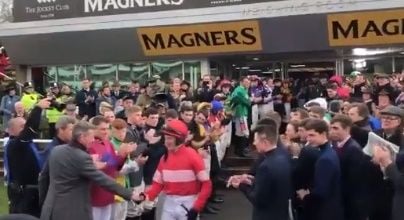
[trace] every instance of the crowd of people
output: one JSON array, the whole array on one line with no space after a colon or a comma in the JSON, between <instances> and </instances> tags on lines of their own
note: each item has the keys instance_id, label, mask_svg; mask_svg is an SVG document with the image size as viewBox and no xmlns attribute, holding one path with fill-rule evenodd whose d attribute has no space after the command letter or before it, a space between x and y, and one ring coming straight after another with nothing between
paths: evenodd
<instances>
[{"instance_id":1,"label":"crowd of people","mask_svg":"<svg viewBox=\"0 0 404 220\"><path fill-rule=\"evenodd\" d=\"M220 211L217 204L225 202L217 192L226 153L243 157L254 157L254 149L259 155L248 174L231 176L227 181L228 185L241 190L254 207L252 219L355 220L398 220L404 218L404 213L400 209L403 178L401 169L404 158L400 152L391 153L389 147L381 144L371 145L372 153L364 153L363 148L369 148L368 134L373 132L401 149L404 144L403 130L404 110L400 107L404 99L404 74L377 74L371 79L358 72L349 77L314 78L307 80L283 80L253 76L242 77L238 82L204 75L196 89L192 89L189 82L176 78L167 83L154 75L144 86L133 80L126 90L117 82L105 82L97 92L89 79L83 79L81 90L74 95L68 85L52 84L45 96L35 92L31 83L26 83L21 98L17 97L14 88L9 88L0 105L9 140L5 145L6 178L10 203L10 213L23 213L49 220L80 219L108 220L157 219L156 209L160 192L165 193L160 219L193 220L204 214L215 214ZM52 142L42 150L32 141L38 137L51 138ZM232 144L234 152L227 151Z\"/></svg>"}]
</instances>

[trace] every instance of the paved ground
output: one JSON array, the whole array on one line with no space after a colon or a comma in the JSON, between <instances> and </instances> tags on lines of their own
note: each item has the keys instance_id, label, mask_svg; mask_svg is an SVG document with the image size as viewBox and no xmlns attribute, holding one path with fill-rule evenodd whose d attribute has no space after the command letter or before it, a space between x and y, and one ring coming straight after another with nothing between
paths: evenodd
<instances>
[{"instance_id":1,"label":"paved ground","mask_svg":"<svg viewBox=\"0 0 404 220\"><path fill-rule=\"evenodd\" d=\"M200 220L250 220L252 215L252 208L250 203L240 191L234 190L227 190L225 191L221 191L218 193L224 194L224 198L225 202L217 207L221 208L219 214L215 215L203 215L203 218Z\"/></svg>"},{"instance_id":2,"label":"paved ground","mask_svg":"<svg viewBox=\"0 0 404 220\"><path fill-rule=\"evenodd\" d=\"M210 215L204 214L200 220L250 220L252 215L252 210L251 206L249 202L242 193L237 190L223 190L218 192L224 195L223 199L226 201L222 204L216 206L220 208L220 212L216 215ZM164 200L164 196L159 197L159 204L157 210L157 220L162 220L160 212L161 210L161 204Z\"/></svg>"}]
</instances>

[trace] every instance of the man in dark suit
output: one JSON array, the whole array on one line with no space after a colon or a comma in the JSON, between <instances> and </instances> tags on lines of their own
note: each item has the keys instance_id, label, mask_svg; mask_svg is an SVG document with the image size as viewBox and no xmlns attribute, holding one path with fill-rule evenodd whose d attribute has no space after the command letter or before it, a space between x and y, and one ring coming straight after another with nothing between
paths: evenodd
<instances>
[{"instance_id":1,"label":"man in dark suit","mask_svg":"<svg viewBox=\"0 0 404 220\"><path fill-rule=\"evenodd\" d=\"M95 127L85 121L81 121L74 126L73 131L72 140L70 144L55 147L52 151L48 162L50 178L50 184L48 193L44 204L42 208L41 220L69 220L73 219L88 220L92 220L90 193L90 184L96 184L118 195L127 200L134 199L138 199L138 196L122 186L113 179L109 177L100 170L106 166L107 162L101 162L99 158L93 158L87 153L87 149L94 140L94 131Z\"/></svg>"},{"instance_id":2,"label":"man in dark suit","mask_svg":"<svg viewBox=\"0 0 404 220\"><path fill-rule=\"evenodd\" d=\"M341 169L341 188L345 220L366 220L369 215L369 200L371 191L369 187L369 182L366 175L372 166L370 159L364 155L359 144L350 136L350 132L353 122L349 116L338 114L331 120L330 127L330 138L333 142L333 148L339 157Z\"/></svg>"},{"instance_id":3,"label":"man in dark suit","mask_svg":"<svg viewBox=\"0 0 404 220\"><path fill-rule=\"evenodd\" d=\"M392 209L392 220L399 220L404 219L404 209L401 207L404 202L404 175L403 170L399 168L404 160L404 154L402 153L397 154L395 162L389 149L385 147L379 146L374 146L373 156L373 160L380 165L380 168L385 171L385 176L389 179L394 183L394 193Z\"/></svg>"},{"instance_id":4,"label":"man in dark suit","mask_svg":"<svg viewBox=\"0 0 404 220\"><path fill-rule=\"evenodd\" d=\"M297 195L303 202L305 209L307 209L311 216L309 219L314 220L343 220L343 209L341 201L340 178L341 173L339 160L337 154L332 149L328 141L328 125L324 120L318 119L312 119L305 124L305 128L308 142L311 146L316 147L320 149L320 155L315 165L313 189L302 189L297 191Z\"/></svg>"},{"instance_id":5,"label":"man in dark suit","mask_svg":"<svg viewBox=\"0 0 404 220\"><path fill-rule=\"evenodd\" d=\"M44 151L44 155L46 163L52 150L57 146L66 144L71 141L73 127L76 122L75 118L67 116L61 116L55 125L56 132L56 136L53 138L52 142L47 145ZM49 180L49 166L45 165L39 176L38 183L39 181L39 202L40 208L43 204L48 190L50 178Z\"/></svg>"},{"instance_id":6,"label":"man in dark suit","mask_svg":"<svg viewBox=\"0 0 404 220\"><path fill-rule=\"evenodd\" d=\"M91 81L88 79L83 79L82 84L82 90L78 91L76 95L75 100L79 108L79 116L82 117L87 116L88 120L96 115L96 104L97 96L98 96L96 91L90 87Z\"/></svg>"},{"instance_id":7,"label":"man in dark suit","mask_svg":"<svg viewBox=\"0 0 404 220\"><path fill-rule=\"evenodd\" d=\"M282 149L277 147L278 135L277 127L275 122L272 122L272 125L264 124L266 125L258 125L255 130L254 144L256 147L258 152L265 157L262 162L258 165L255 177L248 175L237 176L229 180L229 183L242 191L252 204L254 208L252 220L281 219L288 219L289 217L288 208L292 190L290 158L288 154Z\"/></svg>"},{"instance_id":8,"label":"man in dark suit","mask_svg":"<svg viewBox=\"0 0 404 220\"><path fill-rule=\"evenodd\" d=\"M394 189L394 185L391 179L385 178L383 173L380 169L379 172L374 174L372 180L374 185L372 189L374 193L372 200L372 204L370 216L369 220L388 220L392 219L392 212ZM375 131L375 133L384 139L400 147L400 152L402 152L404 148L404 137L402 129L404 122L404 118L403 111L399 107L391 105L380 111L381 125L382 129Z\"/></svg>"},{"instance_id":9,"label":"man in dark suit","mask_svg":"<svg viewBox=\"0 0 404 220\"><path fill-rule=\"evenodd\" d=\"M10 120L9 125L13 125L10 128L11 137L5 148L5 165L7 172L7 180L8 185L7 190L8 196L10 203L10 213L21 213L28 214L39 217L40 211L38 196L38 175L42 168L42 164L43 160L41 159L40 150L32 140L37 137L37 133L39 130L41 115L43 109L49 108L50 104L50 99L43 99L36 104L27 120L21 118L17 118Z\"/></svg>"},{"instance_id":10,"label":"man in dark suit","mask_svg":"<svg viewBox=\"0 0 404 220\"><path fill-rule=\"evenodd\" d=\"M115 100L123 99L123 98L126 94L126 92L125 91L121 89L121 85L120 85L119 81L114 81L114 82L111 87L112 87L111 96L114 97Z\"/></svg>"},{"instance_id":11,"label":"man in dark suit","mask_svg":"<svg viewBox=\"0 0 404 220\"><path fill-rule=\"evenodd\" d=\"M310 118L305 118L307 119L302 120L298 128L298 133L302 147L299 156L296 158L292 158L292 169L293 167L292 176L293 184L295 191L302 189L309 189L313 188L314 182L314 177L315 165L320 153L320 149L310 146L307 142L307 137L305 127L304 127L307 122L311 120ZM293 203L296 214L295 214L299 220L310 220L310 216L305 209L301 200L295 197L293 200Z\"/></svg>"}]
</instances>

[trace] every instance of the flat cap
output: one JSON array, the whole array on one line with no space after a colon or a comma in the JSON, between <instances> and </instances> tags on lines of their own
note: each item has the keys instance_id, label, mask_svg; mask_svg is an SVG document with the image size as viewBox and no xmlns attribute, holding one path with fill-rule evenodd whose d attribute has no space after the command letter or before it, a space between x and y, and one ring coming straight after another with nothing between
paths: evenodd
<instances>
[{"instance_id":1,"label":"flat cap","mask_svg":"<svg viewBox=\"0 0 404 220\"><path fill-rule=\"evenodd\" d=\"M399 107L395 106L391 106L393 105L389 106L384 109L379 113L382 115L388 115L397 116L403 118L404 118L404 110Z\"/></svg>"}]
</instances>

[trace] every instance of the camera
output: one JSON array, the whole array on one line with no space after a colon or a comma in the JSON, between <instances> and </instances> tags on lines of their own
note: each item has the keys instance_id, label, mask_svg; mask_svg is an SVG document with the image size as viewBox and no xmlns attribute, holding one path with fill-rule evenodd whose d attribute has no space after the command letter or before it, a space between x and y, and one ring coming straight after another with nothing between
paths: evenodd
<instances>
[{"instance_id":1,"label":"camera","mask_svg":"<svg viewBox=\"0 0 404 220\"><path fill-rule=\"evenodd\" d=\"M59 111L63 111L66 107L66 104L64 103L60 103L55 99L57 98L53 98L51 101L50 108L55 108Z\"/></svg>"},{"instance_id":2,"label":"camera","mask_svg":"<svg viewBox=\"0 0 404 220\"><path fill-rule=\"evenodd\" d=\"M66 104L65 103L61 103L57 101L55 95L51 94L48 94L48 98L50 98L50 108L55 108L59 111L63 111L66 107Z\"/></svg>"},{"instance_id":3,"label":"camera","mask_svg":"<svg viewBox=\"0 0 404 220\"><path fill-rule=\"evenodd\" d=\"M209 81L203 81L202 84L203 87L206 88L209 86Z\"/></svg>"}]
</instances>

